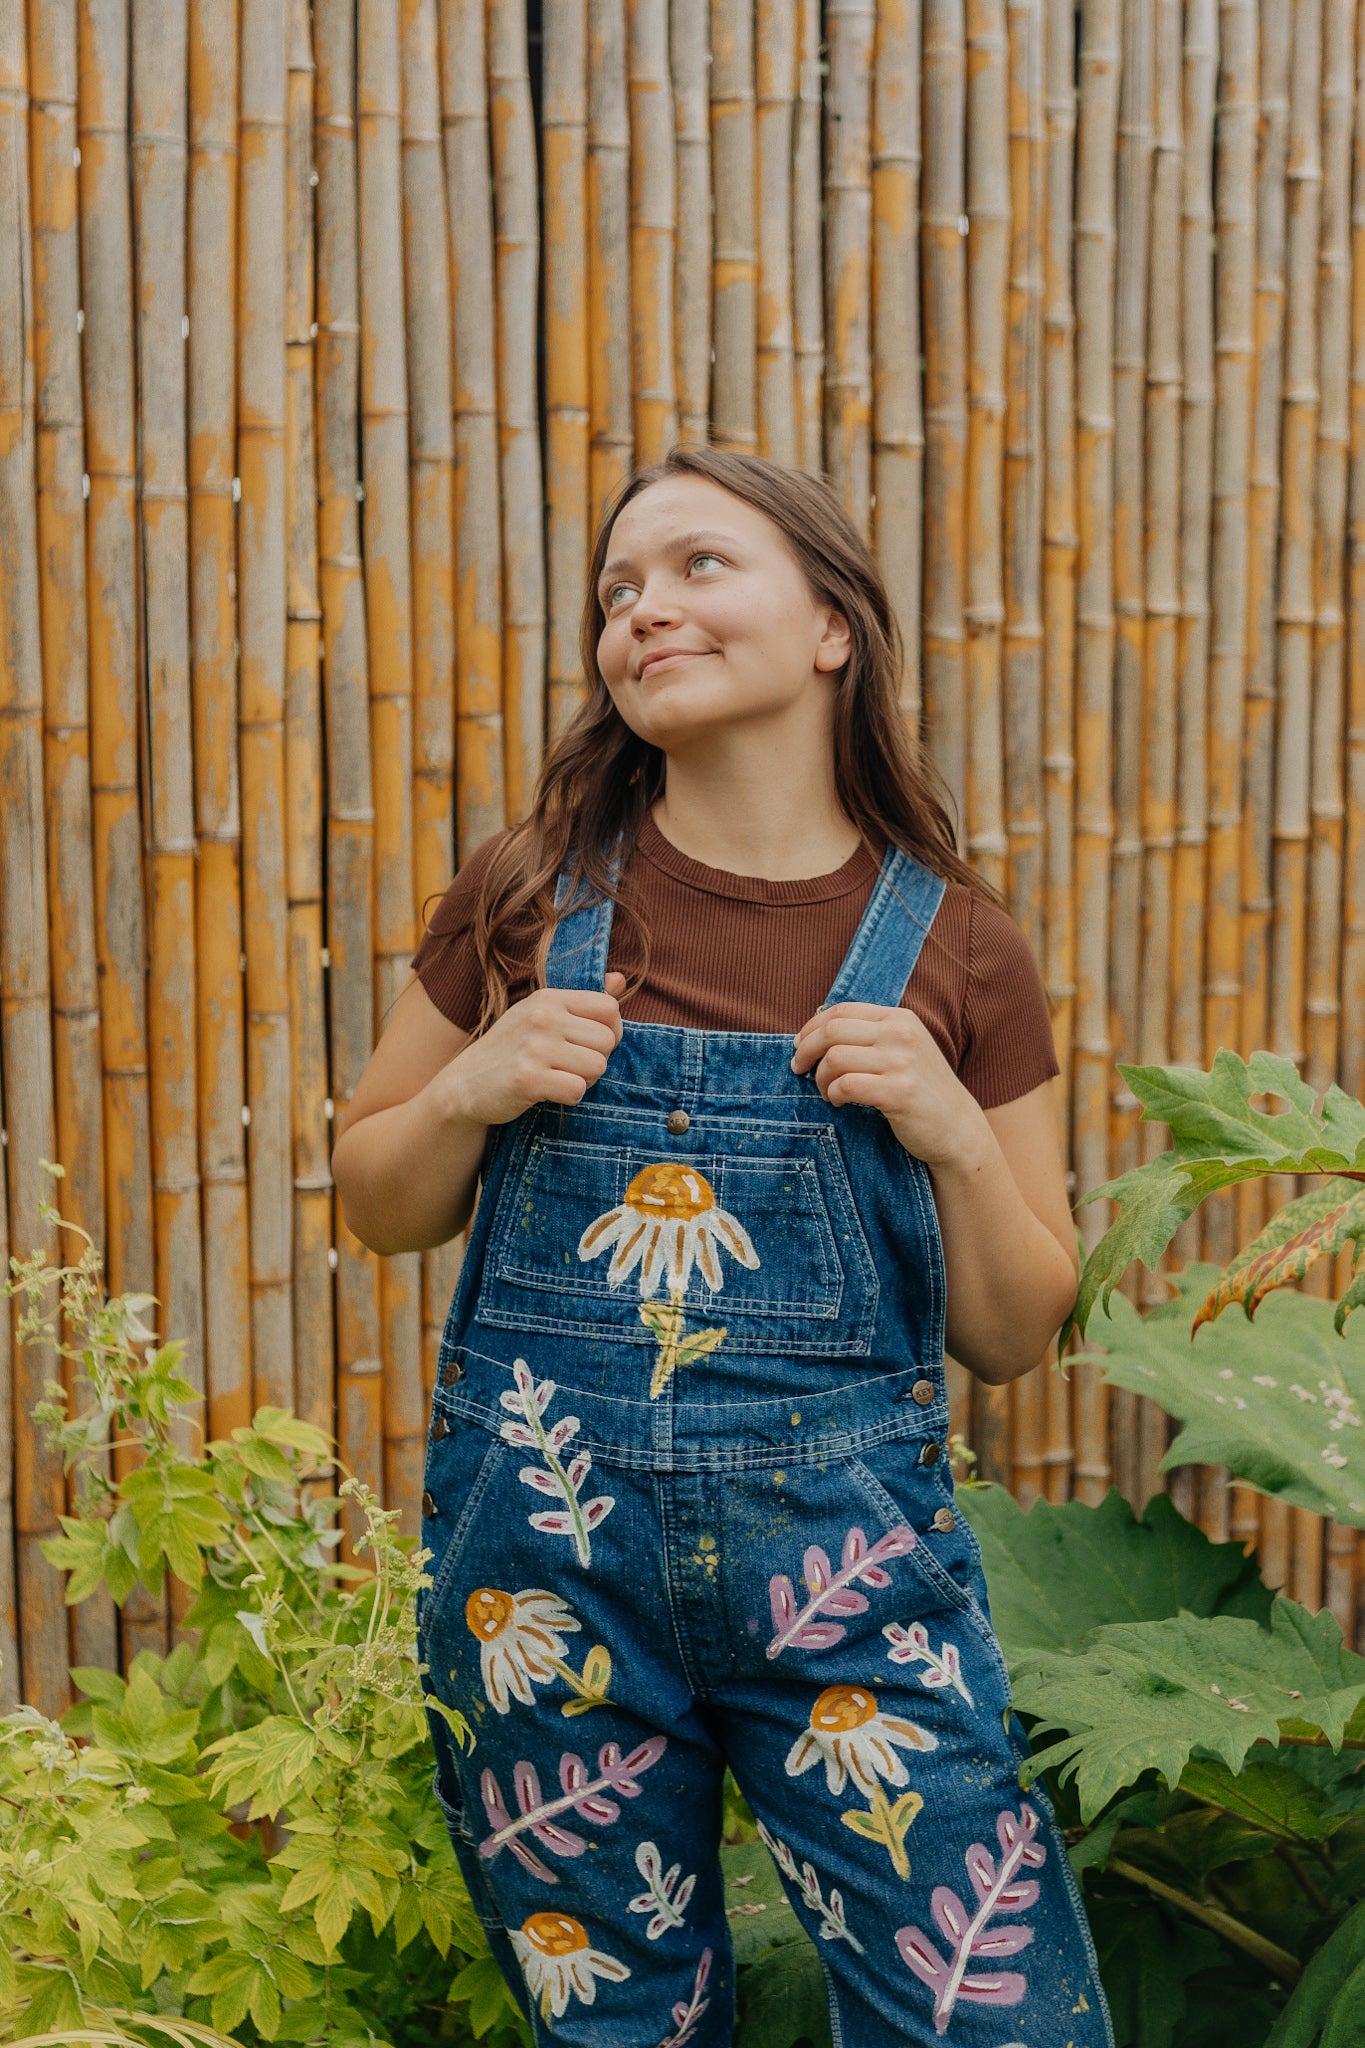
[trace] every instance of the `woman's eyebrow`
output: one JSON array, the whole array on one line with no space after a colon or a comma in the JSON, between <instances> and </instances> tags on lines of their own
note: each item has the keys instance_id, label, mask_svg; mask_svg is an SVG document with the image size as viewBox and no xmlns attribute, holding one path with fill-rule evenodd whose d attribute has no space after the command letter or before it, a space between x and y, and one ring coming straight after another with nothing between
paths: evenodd
<instances>
[{"instance_id":1,"label":"woman's eyebrow","mask_svg":"<svg viewBox=\"0 0 1365 2048\"><path fill-rule=\"evenodd\" d=\"M728 546L737 546L738 542L733 537L718 531L696 531L677 536L666 545L664 553L675 556L685 551L690 551L701 545L719 541ZM599 578L599 588L609 577L632 570L636 564L628 557L617 557L605 564Z\"/></svg>"}]
</instances>

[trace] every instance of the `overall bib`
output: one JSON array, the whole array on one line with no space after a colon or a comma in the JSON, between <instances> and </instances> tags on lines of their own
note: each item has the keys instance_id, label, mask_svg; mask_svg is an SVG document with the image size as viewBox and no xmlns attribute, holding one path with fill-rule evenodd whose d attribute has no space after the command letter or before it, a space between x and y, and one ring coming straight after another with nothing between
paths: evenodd
<instances>
[{"instance_id":1,"label":"overall bib","mask_svg":"<svg viewBox=\"0 0 1365 2048\"><path fill-rule=\"evenodd\" d=\"M433 1581L419 1603L419 1646L434 1694L468 1718L476 1741L463 1755L436 1714L437 1791L478 1912L541 2041L615 2048L729 2048L735 1979L717 1854L725 1764L744 1791L825 1969L834 2040L859 2048L949 2042L956 2048L1112 2048L1112 2035L1073 1875L1044 1795L1017 1784L1026 1743L1013 1717L974 1536L953 1505L943 1367L944 1263L930 1176L875 1110L824 1103L811 1076L792 1074L790 1037L629 1023L603 1077L574 1108L540 1105L494 1135L470 1243L443 1337L426 1466L423 1535ZM897 1005L944 891L942 879L892 849L828 1000ZM610 902L571 909L553 937L550 985L603 988Z\"/></svg>"}]
</instances>

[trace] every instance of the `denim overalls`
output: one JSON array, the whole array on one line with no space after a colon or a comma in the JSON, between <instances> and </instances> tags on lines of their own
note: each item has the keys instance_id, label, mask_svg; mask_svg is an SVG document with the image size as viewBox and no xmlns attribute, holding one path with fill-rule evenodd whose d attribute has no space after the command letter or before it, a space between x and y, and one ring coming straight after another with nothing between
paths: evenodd
<instances>
[{"instance_id":1,"label":"denim overalls","mask_svg":"<svg viewBox=\"0 0 1365 2048\"><path fill-rule=\"evenodd\" d=\"M792 1074L790 1037L628 1023L603 1077L575 1108L540 1105L494 1135L470 1243L444 1333L427 1458L422 1542L433 1552L418 1622L429 1687L475 1731L465 1755L436 1714L437 1790L479 1914L541 2041L621 2048L729 2048L735 1979L717 1856L724 1765L732 1767L825 1968L835 2042L858 2048L944 2041L967 2048L1111 2048L1112 2036L1069 1860L1043 1795L1018 1788L1024 1737L1006 1718L1008 1690L972 1532L953 1507L943 1369L944 1264L930 1177L874 1110L826 1105L810 1076ZM941 878L892 850L828 1000L898 1004L944 890ZM602 989L611 916L610 902L569 910L549 951L550 985Z\"/></svg>"}]
</instances>

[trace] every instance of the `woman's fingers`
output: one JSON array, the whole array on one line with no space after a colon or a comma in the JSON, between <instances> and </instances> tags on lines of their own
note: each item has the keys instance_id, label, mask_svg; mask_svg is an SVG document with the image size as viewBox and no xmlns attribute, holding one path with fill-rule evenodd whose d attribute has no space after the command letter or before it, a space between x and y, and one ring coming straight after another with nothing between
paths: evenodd
<instances>
[{"instance_id":1,"label":"woman's fingers","mask_svg":"<svg viewBox=\"0 0 1365 2048\"><path fill-rule=\"evenodd\" d=\"M869 1047L879 1043L886 1033L885 1012L871 1012L865 1017L841 1017L835 1012L829 1012L813 1020L798 1037L791 1065L794 1072L800 1073L810 1070L836 1043Z\"/></svg>"}]
</instances>

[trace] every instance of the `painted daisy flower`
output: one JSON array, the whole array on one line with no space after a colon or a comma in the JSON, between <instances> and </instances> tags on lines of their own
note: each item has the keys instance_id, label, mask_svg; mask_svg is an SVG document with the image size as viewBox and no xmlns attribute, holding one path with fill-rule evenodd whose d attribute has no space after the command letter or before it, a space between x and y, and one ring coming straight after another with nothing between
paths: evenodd
<instances>
[{"instance_id":1,"label":"painted daisy flower","mask_svg":"<svg viewBox=\"0 0 1365 2048\"><path fill-rule=\"evenodd\" d=\"M908 1774L895 1748L929 1751L938 1747L936 1736L910 1721L880 1713L873 1692L856 1685L836 1684L823 1689L811 1709L808 1728L801 1734L785 1760L788 1775L799 1776L823 1760L829 1792L839 1794L849 1778L870 1798L875 1791L879 1777L895 1788L907 1784Z\"/></svg>"},{"instance_id":2,"label":"painted daisy flower","mask_svg":"<svg viewBox=\"0 0 1365 2048\"><path fill-rule=\"evenodd\" d=\"M623 1202L594 1220L579 1239L578 1257L585 1262L614 1247L608 1271L608 1283L616 1288L639 1266L641 1298L655 1295L663 1278L672 1292L683 1293L695 1263L711 1290L721 1289L724 1276L717 1249L724 1247L738 1263L752 1270L760 1263L748 1234L734 1216L717 1205L711 1184L695 1167L671 1162L658 1162L642 1168L629 1183Z\"/></svg>"},{"instance_id":3,"label":"painted daisy flower","mask_svg":"<svg viewBox=\"0 0 1365 2048\"><path fill-rule=\"evenodd\" d=\"M512 1697L527 1705L534 1702L533 1684L548 1682L565 1658L565 1634L579 1632L580 1625L557 1596L539 1588L513 1593L482 1586L471 1593L465 1605L466 1624L479 1643L483 1686L490 1703L502 1714L508 1713Z\"/></svg>"},{"instance_id":4,"label":"painted daisy flower","mask_svg":"<svg viewBox=\"0 0 1365 2048\"><path fill-rule=\"evenodd\" d=\"M531 1995L539 2002L542 2018L559 2017L565 2010L572 1992L585 2004L595 2003L597 1977L620 1983L632 1974L624 1963L590 1946L588 1934L582 1924L572 1917L552 1911L539 1911L531 1915L509 1935Z\"/></svg>"}]
</instances>

